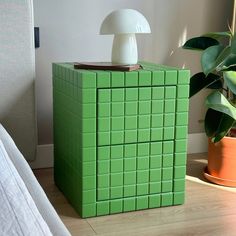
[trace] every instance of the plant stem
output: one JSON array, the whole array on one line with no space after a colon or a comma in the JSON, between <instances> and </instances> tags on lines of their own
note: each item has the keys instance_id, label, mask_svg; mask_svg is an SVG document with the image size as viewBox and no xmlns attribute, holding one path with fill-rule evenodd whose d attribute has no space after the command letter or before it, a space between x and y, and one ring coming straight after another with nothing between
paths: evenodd
<instances>
[{"instance_id":1,"label":"plant stem","mask_svg":"<svg viewBox=\"0 0 236 236\"><path fill-rule=\"evenodd\" d=\"M233 10L233 14L231 28L233 36L234 35L235 29L235 25L236 11L236 0L234 0Z\"/></svg>"}]
</instances>

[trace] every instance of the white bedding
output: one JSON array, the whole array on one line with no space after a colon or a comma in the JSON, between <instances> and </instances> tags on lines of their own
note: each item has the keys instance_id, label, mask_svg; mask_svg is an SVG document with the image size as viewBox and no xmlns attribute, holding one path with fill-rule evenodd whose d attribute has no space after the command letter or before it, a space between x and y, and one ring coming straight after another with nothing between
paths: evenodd
<instances>
[{"instance_id":1,"label":"white bedding","mask_svg":"<svg viewBox=\"0 0 236 236\"><path fill-rule=\"evenodd\" d=\"M48 236L52 235L47 225L38 210L34 202L23 181L9 158L7 153L1 140L0 141L0 236L32 236L30 235L38 236Z\"/></svg>"}]
</instances>

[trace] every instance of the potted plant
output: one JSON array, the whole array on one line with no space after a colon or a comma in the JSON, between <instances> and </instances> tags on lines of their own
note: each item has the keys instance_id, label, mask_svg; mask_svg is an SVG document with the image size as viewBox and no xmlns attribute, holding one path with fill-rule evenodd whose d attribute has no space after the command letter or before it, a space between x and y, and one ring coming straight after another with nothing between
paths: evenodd
<instances>
[{"instance_id":1,"label":"potted plant","mask_svg":"<svg viewBox=\"0 0 236 236\"><path fill-rule=\"evenodd\" d=\"M194 95L205 88L212 89L211 93L207 96L205 101L207 109L204 120L205 132L209 138L208 161L208 165L205 171L205 177L212 182L227 186L236 186L236 34L234 34L235 10L235 2L234 7L233 22L229 32L213 32L197 37L188 40L183 46L184 49L197 50L202 50L201 61L202 71L192 76L190 80L190 97Z\"/></svg>"}]
</instances>

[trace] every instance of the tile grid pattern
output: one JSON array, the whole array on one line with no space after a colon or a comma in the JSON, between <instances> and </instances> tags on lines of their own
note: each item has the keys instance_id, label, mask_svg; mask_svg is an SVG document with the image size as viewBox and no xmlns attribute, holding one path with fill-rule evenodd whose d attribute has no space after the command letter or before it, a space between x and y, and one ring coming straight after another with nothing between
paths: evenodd
<instances>
[{"instance_id":1,"label":"tile grid pattern","mask_svg":"<svg viewBox=\"0 0 236 236\"><path fill-rule=\"evenodd\" d=\"M184 179L185 173L188 95L188 84L189 72L184 70L160 69L152 65L146 65L149 68L142 71L129 73L100 71L75 71L70 64L53 64L54 115L55 163L55 181L82 217L87 217L128 211L183 203L184 197ZM155 89L165 91L165 98L159 101L165 100L165 105L168 109L164 113L164 119L159 116L156 120L161 124L164 120L164 130L167 126L170 130L162 136L153 138L148 135L149 139L139 140L132 140L134 135L130 135L130 140L126 138L125 132L129 129L125 126L138 127L135 131L137 135L142 126L150 132L153 112L158 106L153 106L145 111L147 107L143 105L144 117L140 123L139 109L133 104L126 110L126 99L133 96L131 92L138 89L137 107L142 100L142 95L150 104L156 100L152 98L161 92L152 93ZM108 95L110 99L106 111L108 118L103 120L99 113L100 106ZM170 112L168 107L173 107L166 97L173 97L174 111ZM160 154L152 154L152 145L160 145L153 150L159 150ZM117 102L121 109L114 109L114 115L112 105ZM102 139L101 132L107 133L109 138ZM129 114L123 116L127 111L133 119L128 123ZM112 130L119 132L112 139ZM160 165L159 169L152 169L152 165ZM132 148L134 153L139 154L131 157ZM136 109L136 113L132 113L132 107ZM122 109L122 117L117 116ZM174 94L178 95L176 100ZM132 123L136 118L137 122ZM174 155L172 149L175 148Z\"/></svg>"}]
</instances>

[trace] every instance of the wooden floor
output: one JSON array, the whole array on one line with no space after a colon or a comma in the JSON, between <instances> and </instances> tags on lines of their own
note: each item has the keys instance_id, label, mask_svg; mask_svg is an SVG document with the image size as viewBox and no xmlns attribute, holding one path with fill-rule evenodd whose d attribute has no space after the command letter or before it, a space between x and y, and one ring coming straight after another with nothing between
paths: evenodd
<instances>
[{"instance_id":1,"label":"wooden floor","mask_svg":"<svg viewBox=\"0 0 236 236\"><path fill-rule=\"evenodd\" d=\"M186 193L186 203L183 205L126 213L108 216L98 217L87 219L81 219L69 204L62 194L53 183L53 169L47 169L35 170L35 174L58 213L72 235L85 236L100 235L115 236L134 236L143 235L154 236L163 235L170 236L174 235L181 236L205 235L214 236L236 236L236 189L221 187L207 182L202 175L202 171L206 163L205 154L195 154L188 157Z\"/></svg>"}]
</instances>

